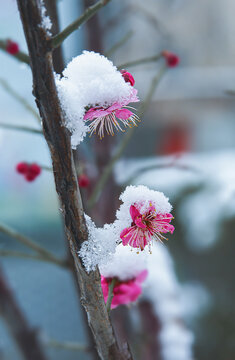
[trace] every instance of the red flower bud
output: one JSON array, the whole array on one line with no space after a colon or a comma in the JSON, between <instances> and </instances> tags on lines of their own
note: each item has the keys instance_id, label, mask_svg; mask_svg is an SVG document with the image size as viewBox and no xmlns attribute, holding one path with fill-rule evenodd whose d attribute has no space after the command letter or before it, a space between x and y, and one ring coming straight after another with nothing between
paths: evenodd
<instances>
[{"instance_id":1,"label":"red flower bud","mask_svg":"<svg viewBox=\"0 0 235 360\"><path fill-rule=\"evenodd\" d=\"M125 81L125 82L129 82L131 86L134 86L135 82L134 78L131 73L127 72L128 71L124 69L120 71Z\"/></svg>"},{"instance_id":2,"label":"red flower bud","mask_svg":"<svg viewBox=\"0 0 235 360\"><path fill-rule=\"evenodd\" d=\"M29 165L28 173L29 173L36 176L37 177L41 172L41 170L40 165L39 167L36 163L32 163L34 164Z\"/></svg>"},{"instance_id":3,"label":"red flower bud","mask_svg":"<svg viewBox=\"0 0 235 360\"><path fill-rule=\"evenodd\" d=\"M16 55L19 51L19 47L18 43L14 42L10 40L7 40L6 49L7 52L12 55Z\"/></svg>"},{"instance_id":4,"label":"red flower bud","mask_svg":"<svg viewBox=\"0 0 235 360\"><path fill-rule=\"evenodd\" d=\"M79 176L78 181L79 187L84 188L88 187L90 185L90 181L87 175L85 174L83 174Z\"/></svg>"},{"instance_id":5,"label":"red flower bud","mask_svg":"<svg viewBox=\"0 0 235 360\"><path fill-rule=\"evenodd\" d=\"M16 171L21 174L26 174L26 173L28 170L28 164L24 162L21 162L17 164L16 167Z\"/></svg>"},{"instance_id":6,"label":"red flower bud","mask_svg":"<svg viewBox=\"0 0 235 360\"><path fill-rule=\"evenodd\" d=\"M180 60L178 56L175 54L171 52L167 51L162 51L162 56L165 58L167 66L170 67L175 67L179 64Z\"/></svg>"}]
</instances>

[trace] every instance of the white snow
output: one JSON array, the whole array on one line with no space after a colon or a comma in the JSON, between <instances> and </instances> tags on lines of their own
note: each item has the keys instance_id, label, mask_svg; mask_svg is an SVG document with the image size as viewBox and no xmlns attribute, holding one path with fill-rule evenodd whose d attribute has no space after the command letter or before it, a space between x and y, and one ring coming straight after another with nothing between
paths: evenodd
<instances>
[{"instance_id":1,"label":"white snow","mask_svg":"<svg viewBox=\"0 0 235 360\"><path fill-rule=\"evenodd\" d=\"M85 216L88 230L89 236L88 240L83 243L81 248L79 252L79 255L82 259L84 265L87 271L95 270L98 265L101 266L106 264L112 257L115 252L117 244L117 239L114 234L113 230L113 226L107 224L102 228L97 228L88 215Z\"/></svg>"},{"instance_id":2,"label":"white snow","mask_svg":"<svg viewBox=\"0 0 235 360\"><path fill-rule=\"evenodd\" d=\"M40 26L46 30L48 35L51 35L50 28L51 30L52 24L50 17L47 15L46 14L47 11L45 7L44 2L43 0L40 0L40 8L41 12L42 22Z\"/></svg>"},{"instance_id":3,"label":"white snow","mask_svg":"<svg viewBox=\"0 0 235 360\"><path fill-rule=\"evenodd\" d=\"M100 265L100 272L103 276L108 277L116 277L121 280L125 281L133 278L137 276L142 271L146 269L147 265L147 259L146 252L142 252L138 254L135 252L130 250L130 248L124 246L121 244L117 246L116 251L112 259L105 265Z\"/></svg>"},{"instance_id":4,"label":"white snow","mask_svg":"<svg viewBox=\"0 0 235 360\"><path fill-rule=\"evenodd\" d=\"M131 85L125 81L121 74L113 64L113 63L104 56L94 52L84 51L82 54L72 59L63 72L63 77L56 76L56 82L59 96L66 118L66 125L72 134L71 142L74 149L82 140L89 129L83 118L87 107L93 107L97 106L106 107L118 102L126 101L131 98L133 89Z\"/></svg>"}]
</instances>

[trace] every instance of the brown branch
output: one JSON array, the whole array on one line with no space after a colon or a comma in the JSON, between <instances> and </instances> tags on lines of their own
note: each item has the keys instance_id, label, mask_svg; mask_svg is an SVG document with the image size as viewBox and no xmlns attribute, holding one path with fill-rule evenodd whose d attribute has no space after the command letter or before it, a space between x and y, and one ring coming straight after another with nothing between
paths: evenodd
<instances>
[{"instance_id":1,"label":"brown branch","mask_svg":"<svg viewBox=\"0 0 235 360\"><path fill-rule=\"evenodd\" d=\"M11 56L22 62L26 63L26 64L30 65L30 63L29 56L23 52L21 51L18 52L18 53L14 55L9 55ZM7 40L0 40L0 49L6 52L7 54Z\"/></svg>"},{"instance_id":2,"label":"brown branch","mask_svg":"<svg viewBox=\"0 0 235 360\"><path fill-rule=\"evenodd\" d=\"M52 55L48 50L48 36L45 30L39 26L42 22L41 14L38 0L17 0L19 10L29 51L33 76L33 90L43 123L44 134L48 144L51 154L56 188L59 198L64 218L65 226L65 232L69 243L76 267L81 296L81 302L85 309L87 314L89 324L92 330L100 358L104 360L112 360L131 359L131 355L127 349L123 350L119 349L115 338L108 314L105 307L100 281L100 276L98 270L88 273L85 270L78 255L78 251L82 243L88 239L88 235L83 210L80 192L78 187L74 163L72 153L69 133L63 125L64 120L58 97L54 78L52 62Z\"/></svg>"},{"instance_id":3,"label":"brown branch","mask_svg":"<svg viewBox=\"0 0 235 360\"><path fill-rule=\"evenodd\" d=\"M61 45L66 38L76 30L84 23L97 13L98 9L99 10L106 5L111 0L99 0L93 5L88 7L81 16L68 26L61 32L52 38L52 44L53 48L55 48Z\"/></svg>"},{"instance_id":4,"label":"brown branch","mask_svg":"<svg viewBox=\"0 0 235 360\"><path fill-rule=\"evenodd\" d=\"M40 344L37 338L37 334L35 330L30 328L28 323L17 303L14 295L11 290L8 286L4 276L1 267L0 270L0 315L3 319L7 325L23 356L25 360L47 360L44 354Z\"/></svg>"}]
</instances>

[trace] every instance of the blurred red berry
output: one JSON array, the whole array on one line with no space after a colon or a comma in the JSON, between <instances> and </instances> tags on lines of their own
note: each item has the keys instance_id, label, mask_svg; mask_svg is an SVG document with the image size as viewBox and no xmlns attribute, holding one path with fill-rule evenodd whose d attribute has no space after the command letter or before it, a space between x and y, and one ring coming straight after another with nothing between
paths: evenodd
<instances>
[{"instance_id":1,"label":"blurred red berry","mask_svg":"<svg viewBox=\"0 0 235 360\"><path fill-rule=\"evenodd\" d=\"M83 174L81 175L80 175L78 179L78 183L80 187L85 188L89 186L90 185L90 181L87 175Z\"/></svg>"},{"instance_id":2,"label":"blurred red berry","mask_svg":"<svg viewBox=\"0 0 235 360\"><path fill-rule=\"evenodd\" d=\"M30 182L34 181L37 176L31 173L27 173L26 175L25 173L25 177L26 181Z\"/></svg>"},{"instance_id":3,"label":"blurred red berry","mask_svg":"<svg viewBox=\"0 0 235 360\"><path fill-rule=\"evenodd\" d=\"M28 173L36 176L37 177L41 172L41 167L38 165L34 163L30 165L29 166Z\"/></svg>"},{"instance_id":4,"label":"blurred red berry","mask_svg":"<svg viewBox=\"0 0 235 360\"><path fill-rule=\"evenodd\" d=\"M14 42L10 40L7 40L6 49L7 52L12 55L16 55L19 51L19 47L18 43Z\"/></svg>"},{"instance_id":5,"label":"blurred red berry","mask_svg":"<svg viewBox=\"0 0 235 360\"><path fill-rule=\"evenodd\" d=\"M21 162L17 164L16 167L16 171L21 174L26 174L26 173L28 170L28 164L24 162Z\"/></svg>"},{"instance_id":6,"label":"blurred red berry","mask_svg":"<svg viewBox=\"0 0 235 360\"><path fill-rule=\"evenodd\" d=\"M17 164L16 169L17 172L24 175L25 179L30 182L36 179L36 178L41 172L41 167L35 163L31 164L29 164L25 162L22 162Z\"/></svg>"},{"instance_id":7,"label":"blurred red berry","mask_svg":"<svg viewBox=\"0 0 235 360\"><path fill-rule=\"evenodd\" d=\"M167 66L170 67L175 67L179 64L180 60L178 56L175 54L171 52L167 51L162 51L162 56L165 58Z\"/></svg>"},{"instance_id":8,"label":"blurred red berry","mask_svg":"<svg viewBox=\"0 0 235 360\"><path fill-rule=\"evenodd\" d=\"M125 81L125 82L129 82L131 86L134 86L135 82L134 78L131 73L130 73L126 70L124 69L120 71Z\"/></svg>"}]
</instances>

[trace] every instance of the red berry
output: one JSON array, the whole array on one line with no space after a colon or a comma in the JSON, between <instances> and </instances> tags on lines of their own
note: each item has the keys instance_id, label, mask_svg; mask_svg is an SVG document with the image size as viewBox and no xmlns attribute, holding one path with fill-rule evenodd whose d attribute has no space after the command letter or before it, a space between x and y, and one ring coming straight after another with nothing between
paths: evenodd
<instances>
[{"instance_id":1,"label":"red berry","mask_svg":"<svg viewBox=\"0 0 235 360\"><path fill-rule=\"evenodd\" d=\"M85 188L89 186L90 185L90 181L87 175L83 174L79 176L78 182L80 187Z\"/></svg>"},{"instance_id":2,"label":"red berry","mask_svg":"<svg viewBox=\"0 0 235 360\"><path fill-rule=\"evenodd\" d=\"M178 56L175 54L171 52L167 51L162 51L162 56L165 57L166 63L168 67L175 67L179 64L180 60Z\"/></svg>"},{"instance_id":3,"label":"red berry","mask_svg":"<svg viewBox=\"0 0 235 360\"><path fill-rule=\"evenodd\" d=\"M14 55L16 55L19 51L19 47L18 43L14 42L10 40L8 40L6 46L6 50L9 54Z\"/></svg>"},{"instance_id":4,"label":"red berry","mask_svg":"<svg viewBox=\"0 0 235 360\"><path fill-rule=\"evenodd\" d=\"M28 167L29 167L27 163L23 162L21 162L17 164L16 167L16 171L21 174L26 174L27 170L28 172Z\"/></svg>"},{"instance_id":5,"label":"red berry","mask_svg":"<svg viewBox=\"0 0 235 360\"><path fill-rule=\"evenodd\" d=\"M134 78L131 73L130 73L126 70L124 69L120 71L125 81L125 82L129 82L131 86L134 86L135 82Z\"/></svg>"},{"instance_id":6,"label":"red berry","mask_svg":"<svg viewBox=\"0 0 235 360\"><path fill-rule=\"evenodd\" d=\"M37 176L33 174L28 172L29 173L25 174L25 177L26 181L30 182L34 181Z\"/></svg>"},{"instance_id":7,"label":"red berry","mask_svg":"<svg viewBox=\"0 0 235 360\"><path fill-rule=\"evenodd\" d=\"M41 172L41 167L35 163L34 163L30 165L29 164L28 173L34 175L36 178Z\"/></svg>"}]
</instances>

